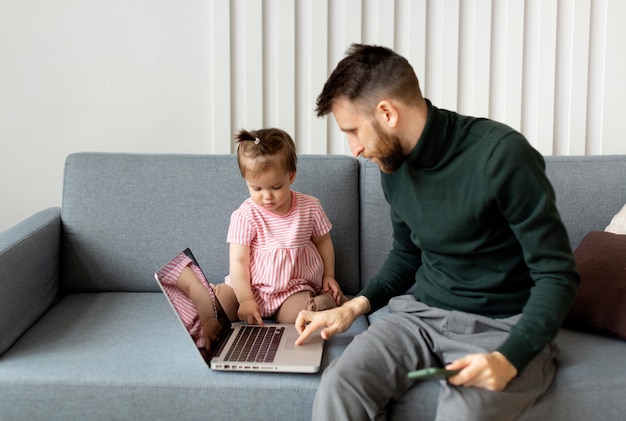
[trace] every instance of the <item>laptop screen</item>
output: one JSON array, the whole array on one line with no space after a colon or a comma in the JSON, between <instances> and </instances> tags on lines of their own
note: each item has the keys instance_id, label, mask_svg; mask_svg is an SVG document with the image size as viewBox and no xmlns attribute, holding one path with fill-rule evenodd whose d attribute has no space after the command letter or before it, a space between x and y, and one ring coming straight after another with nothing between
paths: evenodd
<instances>
[{"instance_id":1,"label":"laptop screen","mask_svg":"<svg viewBox=\"0 0 626 421\"><path fill-rule=\"evenodd\" d=\"M204 360L208 363L211 357L219 352L222 344L225 342L223 337L231 333L231 323L211 286L191 250L188 248L181 252L172 259L156 273L156 277L171 306L177 314L179 320L183 324L194 343L201 353ZM217 346L213 346L210 353L206 352L203 346L202 329L198 316L197 310L191 299L185 295L183 291L176 286L177 278L184 268L190 265L194 273L200 280L212 293L213 303L217 316L218 320L222 326L220 333L220 337L216 343Z\"/></svg>"}]
</instances>

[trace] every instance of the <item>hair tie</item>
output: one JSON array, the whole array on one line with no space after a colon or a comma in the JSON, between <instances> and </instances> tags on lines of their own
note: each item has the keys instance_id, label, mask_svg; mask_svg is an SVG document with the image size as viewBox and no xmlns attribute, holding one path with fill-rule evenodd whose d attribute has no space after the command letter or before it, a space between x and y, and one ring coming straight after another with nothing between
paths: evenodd
<instances>
[{"instance_id":1,"label":"hair tie","mask_svg":"<svg viewBox=\"0 0 626 421\"><path fill-rule=\"evenodd\" d=\"M254 145L258 145L260 143L260 139L257 137L256 136L254 143L256 144Z\"/></svg>"}]
</instances>

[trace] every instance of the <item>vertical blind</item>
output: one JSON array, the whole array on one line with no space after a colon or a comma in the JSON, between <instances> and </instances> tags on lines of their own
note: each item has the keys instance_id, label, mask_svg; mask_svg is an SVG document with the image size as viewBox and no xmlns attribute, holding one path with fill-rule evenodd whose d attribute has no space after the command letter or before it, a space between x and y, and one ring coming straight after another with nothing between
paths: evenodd
<instances>
[{"instance_id":1,"label":"vertical blind","mask_svg":"<svg viewBox=\"0 0 626 421\"><path fill-rule=\"evenodd\" d=\"M607 7L605 0L212 0L209 9L210 109L211 150L214 154L233 152L232 133L242 128L280 127L292 134L300 154L349 154L349 149L332 116L317 118L314 113L315 101L328 75L353 41L390 47L407 58L415 69L424 93L436 106L471 115L493 118L521 131L538 150L546 155L601 154L602 125Z\"/></svg>"}]
</instances>

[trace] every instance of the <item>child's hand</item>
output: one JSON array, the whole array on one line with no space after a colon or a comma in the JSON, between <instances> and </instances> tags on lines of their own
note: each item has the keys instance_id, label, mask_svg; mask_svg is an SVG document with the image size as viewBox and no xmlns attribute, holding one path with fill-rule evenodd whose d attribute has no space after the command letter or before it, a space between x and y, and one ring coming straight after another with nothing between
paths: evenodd
<instances>
[{"instance_id":1,"label":"child's hand","mask_svg":"<svg viewBox=\"0 0 626 421\"><path fill-rule=\"evenodd\" d=\"M263 322L259 307L254 299L250 299L239 303L238 316L240 320L250 324L255 324L257 323L262 326Z\"/></svg>"},{"instance_id":2,"label":"child's hand","mask_svg":"<svg viewBox=\"0 0 626 421\"><path fill-rule=\"evenodd\" d=\"M332 276L325 275L323 278L323 292L330 292L337 305L340 306L347 301L346 297L344 296L338 283Z\"/></svg>"},{"instance_id":3,"label":"child's hand","mask_svg":"<svg viewBox=\"0 0 626 421\"><path fill-rule=\"evenodd\" d=\"M205 344L205 349L210 352L211 348L211 345L218 340L219 336L222 326L216 318L212 317L207 320L207 321L203 323L202 328L203 326L203 333Z\"/></svg>"}]
</instances>

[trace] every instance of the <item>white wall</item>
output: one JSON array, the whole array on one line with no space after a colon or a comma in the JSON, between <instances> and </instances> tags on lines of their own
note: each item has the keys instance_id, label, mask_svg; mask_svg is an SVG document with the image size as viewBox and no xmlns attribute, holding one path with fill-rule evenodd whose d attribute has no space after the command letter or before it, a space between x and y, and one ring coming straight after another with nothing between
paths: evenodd
<instances>
[{"instance_id":1,"label":"white wall","mask_svg":"<svg viewBox=\"0 0 626 421\"><path fill-rule=\"evenodd\" d=\"M59 3L40 0L0 0L0 232L42 208L61 205L62 175L65 156L75 151L112 151L170 153L231 153L234 130L277 125L293 134L300 153L348 153L348 149L332 118L317 119L313 112L315 99L327 76L351 42L375 43L392 47L412 61L426 94L435 104L464 113L492 117L520 129L543 154L626 154L626 144L621 137L622 99L626 93L626 61L624 51L626 2L615 0L189 0L67 0Z\"/></svg>"}]
</instances>

